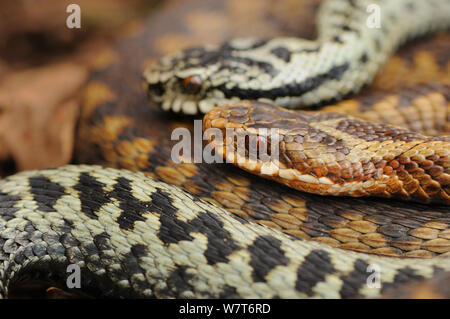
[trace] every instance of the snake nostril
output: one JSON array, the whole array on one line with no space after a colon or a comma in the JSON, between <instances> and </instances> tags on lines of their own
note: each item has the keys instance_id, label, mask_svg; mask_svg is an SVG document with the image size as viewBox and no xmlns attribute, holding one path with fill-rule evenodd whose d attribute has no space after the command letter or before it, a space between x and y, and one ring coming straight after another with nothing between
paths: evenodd
<instances>
[{"instance_id":1,"label":"snake nostril","mask_svg":"<svg viewBox=\"0 0 450 319\"><path fill-rule=\"evenodd\" d=\"M163 84L158 82L158 83L151 84L150 82L148 85L148 92L151 96L155 96L159 97L163 95L165 93L165 89L163 85Z\"/></svg>"}]
</instances>

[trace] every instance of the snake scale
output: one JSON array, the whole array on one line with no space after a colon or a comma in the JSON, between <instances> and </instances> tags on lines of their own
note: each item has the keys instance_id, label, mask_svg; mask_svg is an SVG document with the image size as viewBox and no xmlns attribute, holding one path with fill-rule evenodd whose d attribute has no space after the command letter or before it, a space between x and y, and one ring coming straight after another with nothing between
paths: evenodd
<instances>
[{"instance_id":1,"label":"snake scale","mask_svg":"<svg viewBox=\"0 0 450 319\"><path fill-rule=\"evenodd\" d=\"M376 297L397 285L442 275L450 270L447 240L448 207L440 196L435 200L442 204L426 205L412 202L364 198L336 198L300 193L220 165L170 164L170 143L161 139L157 132L145 138L139 127L154 116L162 120L166 115L153 111L131 110L132 117L121 109L114 115L110 107L121 104L119 95L125 95L127 105L139 97L130 96L134 89L121 83L122 74L107 67L95 73L89 86L79 125L79 144L76 152L79 162L95 162L83 159L91 154L78 151L92 144L101 164L125 168L121 170L83 165L20 173L0 180L0 297L8 296L8 286L34 273L56 282L64 278L67 265L77 263L82 269L82 285L103 296L142 297L222 297L227 298ZM405 39L448 26L450 3L443 1L397 1L378 2L395 24L386 24L388 37L373 42L367 34L354 51L345 49L355 56L337 54L317 65L325 72L312 68L307 71L318 74L314 79L297 76L288 80L295 88L279 99L273 96L276 81L268 84L269 95L263 97L285 106L313 104L340 98L358 89L371 79L390 53ZM285 39L256 42L240 40L223 45L217 53L209 54L206 49L183 51L193 55L187 72L167 76L167 86L149 84L154 96L169 95L163 108L195 113L191 98L198 99L199 111L209 111L213 105L242 98L255 98L256 86L247 88L217 85L224 92L202 87L208 83L204 71L211 76L232 70L238 74L259 76L260 66L268 72L264 80L283 73L288 54L296 61L297 39ZM409 128L435 135L448 132L448 85L414 88L401 101L405 114L413 115L427 110L431 116L409 121ZM363 1L327 1L320 12L336 24L319 32L334 50L362 35L361 19L349 19L362 13ZM316 56L328 46L316 47L320 41L300 41L305 50L298 55ZM444 191L448 185L448 160L441 153L439 165L444 171L438 181ZM373 267L381 269L380 285L367 285ZM186 67L182 52L161 61ZM424 259L390 258L373 254L431 257L441 253L441 258ZM350 102L325 108L355 111ZM200 95L207 91L215 96L213 102ZM346 240L354 235L349 229L362 235L356 241ZM448 144L446 137L436 136L432 140ZM366 103L373 105L374 95L368 95ZM368 252L372 254L340 250L334 247ZM118 84L113 91L102 83ZM149 81L155 76L146 71L145 78ZM367 110L367 120L373 120L374 114ZM355 25L344 25L342 21L355 21ZM127 61L120 68L127 69L132 63ZM204 54L209 57L195 65ZM416 24L407 23L414 15ZM217 59L228 62L220 67ZM154 123L156 130L165 124ZM153 64L151 70L163 71ZM340 62L341 67L336 69L334 62ZM360 70L361 61L368 67ZM141 67L138 62L132 69Z\"/></svg>"}]
</instances>

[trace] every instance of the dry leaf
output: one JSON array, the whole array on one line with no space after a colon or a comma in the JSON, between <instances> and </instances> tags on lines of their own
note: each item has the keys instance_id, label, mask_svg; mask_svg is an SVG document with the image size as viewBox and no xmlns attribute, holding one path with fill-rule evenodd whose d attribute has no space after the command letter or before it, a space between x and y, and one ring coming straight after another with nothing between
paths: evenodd
<instances>
[{"instance_id":1,"label":"dry leaf","mask_svg":"<svg viewBox=\"0 0 450 319\"><path fill-rule=\"evenodd\" d=\"M18 170L34 169L62 165L70 161L72 152L74 129L78 112L78 104L75 95L87 78L87 69L71 63L59 63L43 67L7 74L6 78L0 85L0 158L5 159L12 156Z\"/></svg>"}]
</instances>

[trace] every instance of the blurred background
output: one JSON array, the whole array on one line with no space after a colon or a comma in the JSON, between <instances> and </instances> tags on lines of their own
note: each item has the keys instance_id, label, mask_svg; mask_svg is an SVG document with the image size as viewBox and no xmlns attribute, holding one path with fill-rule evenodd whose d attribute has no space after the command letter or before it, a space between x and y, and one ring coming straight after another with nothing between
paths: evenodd
<instances>
[{"instance_id":1,"label":"blurred background","mask_svg":"<svg viewBox=\"0 0 450 319\"><path fill-rule=\"evenodd\" d=\"M73 146L73 133L78 111L77 95L93 66L98 52L112 43L115 38L126 31L161 4L163 0L78 0L74 2L81 7L81 29L68 29L65 22L70 13L66 13L67 6L75 1L49 0L16 0L0 2L0 176L8 175L17 170L30 169L46 166L59 165L69 162Z\"/></svg>"}]
</instances>

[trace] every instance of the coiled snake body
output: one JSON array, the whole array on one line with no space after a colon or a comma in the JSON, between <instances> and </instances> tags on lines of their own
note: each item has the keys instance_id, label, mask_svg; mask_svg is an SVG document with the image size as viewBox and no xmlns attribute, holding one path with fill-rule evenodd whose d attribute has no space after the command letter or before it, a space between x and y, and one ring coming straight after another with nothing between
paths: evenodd
<instances>
[{"instance_id":1,"label":"coiled snake body","mask_svg":"<svg viewBox=\"0 0 450 319\"><path fill-rule=\"evenodd\" d=\"M78 263L86 269L81 279L99 278L98 288L104 295L117 294L122 296L161 297L234 297L257 298L336 297L379 296L381 289L413 279L425 278L450 270L449 257L416 261L387 258L336 250L324 244L300 240L234 216L225 210L202 201L175 187L136 173L92 166L67 166L53 170L22 173L4 180L0 185L2 200L2 237L10 237L3 242L2 256L4 260L1 274L2 278L9 278L22 268L34 263L47 270L60 264ZM368 278L377 268L382 272L379 285ZM8 283L6 279L0 287L3 294Z\"/></svg>"},{"instance_id":2,"label":"coiled snake body","mask_svg":"<svg viewBox=\"0 0 450 319\"><path fill-rule=\"evenodd\" d=\"M419 260L389 258L339 250L322 243L308 241L250 222L196 196L140 173L101 167L80 165L17 174L0 181L0 296L5 296L11 283L29 270L64 278L67 264L78 264L82 269L82 286L96 286L103 295L154 297L353 297L375 297L398 284L431 277L450 271L449 257ZM380 1L381 16L386 18L383 31L363 27L366 2L360 1L328 1L320 13L328 18L327 27L322 27L319 42L286 39L256 42L244 40L233 41L221 47L194 49L168 57L145 73L149 88L165 109L181 110L186 113L207 112L215 105L244 98L265 98L285 106L312 104L339 98L358 89L371 78L390 53L406 38L448 26L450 5L449 1ZM413 154L423 160L416 166L427 173L416 178L423 192L400 191L398 196L408 199L448 203L448 137L427 138L402 131L400 141L427 141L440 145L433 154ZM391 207L399 212L429 210L435 215L445 216L448 206L427 206L411 203L384 203L368 199L363 205L382 210ZM242 119L249 112L226 117L226 110L204 122L221 129L225 119L235 124L248 123ZM346 205L361 206L360 200L346 198L341 202L319 197L310 197L319 202L332 203L338 210ZM373 171L363 169L364 178L373 179L379 168L385 176L393 165L375 166ZM300 74L287 73L289 63L309 65L308 72ZM134 139L133 144L144 153L149 153L149 141ZM348 183L354 176L332 179L330 174L319 175L314 173L317 178L325 177L336 183ZM300 199L286 194L287 201L299 213ZM199 174L189 166L176 166L188 176ZM371 282L370 275L377 269L381 271L380 282ZM118 137L109 131L104 139L114 145ZM117 153L124 153L130 143L121 143ZM342 17L352 18L354 25L346 25ZM246 183L235 178L235 184L241 187ZM445 85L442 91L445 97L449 90ZM285 85L276 84L281 78L286 81ZM388 187L379 194L392 193ZM445 123L436 130L446 131ZM312 64L310 59L319 59L320 63ZM104 143L105 154L111 147ZM407 24L414 17L416 24ZM222 191L229 187L222 182ZM250 197L244 191L241 198ZM111 122L119 127L122 122ZM139 153L134 157L139 164ZM309 185L307 191L316 191ZM356 47L351 51L349 42Z\"/></svg>"}]
</instances>

